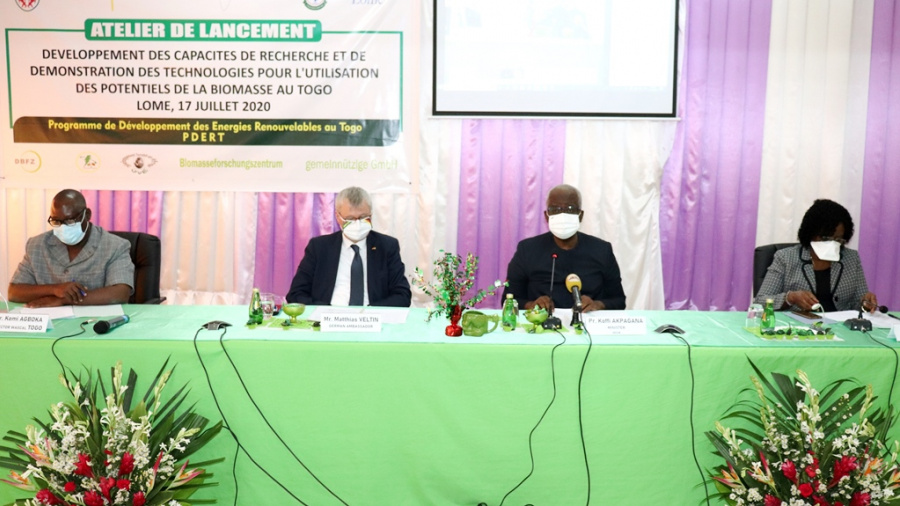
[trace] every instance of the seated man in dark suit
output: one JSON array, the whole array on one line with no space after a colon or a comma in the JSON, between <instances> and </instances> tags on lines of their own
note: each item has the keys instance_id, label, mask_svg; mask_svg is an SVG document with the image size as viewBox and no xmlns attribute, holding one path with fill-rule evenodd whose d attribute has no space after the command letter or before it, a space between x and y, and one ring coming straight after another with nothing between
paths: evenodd
<instances>
[{"instance_id":1,"label":"seated man in dark suit","mask_svg":"<svg viewBox=\"0 0 900 506\"><path fill-rule=\"evenodd\" d=\"M548 195L545 216L551 232L522 240L509 264L507 276L508 286L503 294L512 293L522 309L531 309L536 306L552 311L556 307L568 308L573 306L573 298L566 288L565 279L568 274L577 274L581 281L581 300L584 312L607 309L625 309L625 296L621 281L620 271L610 243L601 239L578 231L583 216L580 191L569 185L560 185L552 188ZM551 294L551 276L554 280Z\"/></svg>"},{"instance_id":2,"label":"seated man in dark suit","mask_svg":"<svg viewBox=\"0 0 900 506\"><path fill-rule=\"evenodd\" d=\"M399 251L399 243L395 238L372 231L372 205L370 196L363 188L350 187L341 191L335 199L335 215L341 230L331 234L314 238L309 241L286 298L288 302L296 302L315 305L387 306L410 307L411 293Z\"/></svg>"}]
</instances>

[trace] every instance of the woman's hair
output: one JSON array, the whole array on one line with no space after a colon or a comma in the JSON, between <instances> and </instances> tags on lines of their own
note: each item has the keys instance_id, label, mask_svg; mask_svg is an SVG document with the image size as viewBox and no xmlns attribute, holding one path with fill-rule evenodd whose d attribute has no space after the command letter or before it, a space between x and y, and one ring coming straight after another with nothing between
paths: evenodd
<instances>
[{"instance_id":1,"label":"woman's hair","mask_svg":"<svg viewBox=\"0 0 900 506\"><path fill-rule=\"evenodd\" d=\"M808 247L813 238L831 236L839 224L844 224L843 238L848 241L852 238L854 231L853 221L848 210L841 205L833 201L825 199L817 199L805 213L798 231L798 240L803 246Z\"/></svg>"}]
</instances>

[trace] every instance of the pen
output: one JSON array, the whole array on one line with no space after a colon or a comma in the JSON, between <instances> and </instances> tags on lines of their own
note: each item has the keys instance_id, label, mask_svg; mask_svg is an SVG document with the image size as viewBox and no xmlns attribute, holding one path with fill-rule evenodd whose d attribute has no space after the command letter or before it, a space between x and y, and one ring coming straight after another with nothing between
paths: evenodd
<instances>
[{"instance_id":1,"label":"pen","mask_svg":"<svg viewBox=\"0 0 900 506\"><path fill-rule=\"evenodd\" d=\"M82 297L85 297L87 295L86 292L79 287L79 293L80 293ZM76 282L75 279L72 279L73 284L74 283Z\"/></svg>"}]
</instances>

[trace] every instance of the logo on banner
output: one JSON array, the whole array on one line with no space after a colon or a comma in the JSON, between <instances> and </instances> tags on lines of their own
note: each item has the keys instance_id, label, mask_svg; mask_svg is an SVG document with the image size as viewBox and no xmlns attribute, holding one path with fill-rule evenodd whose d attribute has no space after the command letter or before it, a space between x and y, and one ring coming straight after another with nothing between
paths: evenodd
<instances>
[{"instance_id":1,"label":"logo on banner","mask_svg":"<svg viewBox=\"0 0 900 506\"><path fill-rule=\"evenodd\" d=\"M326 4L326 0L304 0L304 5L308 8L312 10L319 10L323 8Z\"/></svg>"},{"instance_id":2,"label":"logo on banner","mask_svg":"<svg viewBox=\"0 0 900 506\"><path fill-rule=\"evenodd\" d=\"M130 168L132 173L139 174L143 174L147 173L149 168L155 165L157 161L153 156L145 154L130 154L122 159L122 163L126 166Z\"/></svg>"},{"instance_id":3,"label":"logo on banner","mask_svg":"<svg viewBox=\"0 0 900 506\"><path fill-rule=\"evenodd\" d=\"M27 12L35 9L39 3L40 0L14 0L18 7L22 10Z\"/></svg>"},{"instance_id":4,"label":"logo on banner","mask_svg":"<svg viewBox=\"0 0 900 506\"><path fill-rule=\"evenodd\" d=\"M85 152L78 155L77 159L77 163L79 170L86 172L94 172L99 168L100 164L100 159L93 153Z\"/></svg>"},{"instance_id":5,"label":"logo on banner","mask_svg":"<svg viewBox=\"0 0 900 506\"><path fill-rule=\"evenodd\" d=\"M42 160L39 154L31 149L22 153L14 159L14 165L27 173L35 173L41 168Z\"/></svg>"}]
</instances>

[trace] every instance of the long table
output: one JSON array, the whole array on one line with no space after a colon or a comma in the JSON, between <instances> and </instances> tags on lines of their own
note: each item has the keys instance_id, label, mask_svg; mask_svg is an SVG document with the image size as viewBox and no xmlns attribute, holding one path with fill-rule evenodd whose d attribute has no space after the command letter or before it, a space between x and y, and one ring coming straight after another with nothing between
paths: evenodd
<instances>
[{"instance_id":1,"label":"long table","mask_svg":"<svg viewBox=\"0 0 900 506\"><path fill-rule=\"evenodd\" d=\"M199 491L194 497L218 499L219 504L233 504L236 478L239 505L505 505L581 505L595 505L698 504L705 498L704 477L694 461L695 454L705 472L719 463L705 434L750 384L750 358L763 370L793 374L798 368L806 371L816 386L847 376L872 385L883 407L895 377L898 344L881 328L868 336L836 326L838 339L827 341L766 341L743 331L744 314L723 312L629 312L647 318L649 330L665 322L679 325L690 348L672 335L600 336L494 332L482 337L445 337L446 319L425 323L425 310L411 309L406 324L384 324L381 334L319 332L246 327L244 306L162 306L124 306L133 321L107 334L87 333L55 342L55 352L66 367L106 371L120 360L147 381L168 358L175 369L171 386L187 383L197 411L213 420L224 419L258 467L243 452L237 455L234 477L236 441L224 431L194 458L225 457L225 462L211 467L219 486ZM0 432L23 429L35 417L46 419L49 405L68 398L58 380L59 366L50 349L56 338L77 333L81 320L54 320L55 329L42 335L0 333ZM0 505L24 496L20 490L0 484ZM220 319L234 324L226 332L201 330L202 323Z\"/></svg>"}]
</instances>

